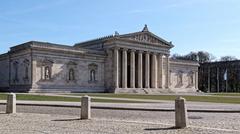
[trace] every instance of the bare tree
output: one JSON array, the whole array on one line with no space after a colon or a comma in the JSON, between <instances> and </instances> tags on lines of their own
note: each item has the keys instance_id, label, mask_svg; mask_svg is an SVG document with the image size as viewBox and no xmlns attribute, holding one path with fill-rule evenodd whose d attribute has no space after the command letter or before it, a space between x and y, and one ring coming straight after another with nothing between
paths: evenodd
<instances>
[{"instance_id":1,"label":"bare tree","mask_svg":"<svg viewBox=\"0 0 240 134\"><path fill-rule=\"evenodd\" d=\"M236 57L232 56L224 56L220 58L220 61L229 61L238 60Z\"/></svg>"},{"instance_id":2,"label":"bare tree","mask_svg":"<svg viewBox=\"0 0 240 134\"><path fill-rule=\"evenodd\" d=\"M211 54L207 52L201 51L198 52L190 52L189 54L185 55L182 55L184 56L177 54L175 54L171 57L174 59L190 60L201 62L201 63L204 62L209 62L215 59L215 58L216 57Z\"/></svg>"}]
</instances>

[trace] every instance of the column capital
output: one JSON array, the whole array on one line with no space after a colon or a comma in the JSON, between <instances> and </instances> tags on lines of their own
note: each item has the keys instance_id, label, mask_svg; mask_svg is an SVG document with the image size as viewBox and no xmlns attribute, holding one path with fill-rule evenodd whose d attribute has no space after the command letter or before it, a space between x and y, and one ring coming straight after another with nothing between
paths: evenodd
<instances>
[{"instance_id":1,"label":"column capital","mask_svg":"<svg viewBox=\"0 0 240 134\"><path fill-rule=\"evenodd\" d=\"M155 52L151 52L152 55L157 55L159 53Z\"/></svg>"},{"instance_id":2,"label":"column capital","mask_svg":"<svg viewBox=\"0 0 240 134\"><path fill-rule=\"evenodd\" d=\"M112 48L114 50L119 50L121 48L117 46Z\"/></svg>"},{"instance_id":3,"label":"column capital","mask_svg":"<svg viewBox=\"0 0 240 134\"><path fill-rule=\"evenodd\" d=\"M136 52L136 50L134 49L130 49L130 52Z\"/></svg>"},{"instance_id":4,"label":"column capital","mask_svg":"<svg viewBox=\"0 0 240 134\"><path fill-rule=\"evenodd\" d=\"M127 51L129 50L127 48L123 48L120 50Z\"/></svg>"},{"instance_id":5,"label":"column capital","mask_svg":"<svg viewBox=\"0 0 240 134\"><path fill-rule=\"evenodd\" d=\"M150 51L144 51L145 54L150 54Z\"/></svg>"},{"instance_id":6,"label":"column capital","mask_svg":"<svg viewBox=\"0 0 240 134\"><path fill-rule=\"evenodd\" d=\"M158 52L158 56L163 56L165 54L159 53Z\"/></svg>"},{"instance_id":7,"label":"column capital","mask_svg":"<svg viewBox=\"0 0 240 134\"><path fill-rule=\"evenodd\" d=\"M169 57L171 55L169 54L163 54L167 57Z\"/></svg>"},{"instance_id":8,"label":"column capital","mask_svg":"<svg viewBox=\"0 0 240 134\"><path fill-rule=\"evenodd\" d=\"M139 53L143 53L145 51L140 50L136 51Z\"/></svg>"}]
</instances>

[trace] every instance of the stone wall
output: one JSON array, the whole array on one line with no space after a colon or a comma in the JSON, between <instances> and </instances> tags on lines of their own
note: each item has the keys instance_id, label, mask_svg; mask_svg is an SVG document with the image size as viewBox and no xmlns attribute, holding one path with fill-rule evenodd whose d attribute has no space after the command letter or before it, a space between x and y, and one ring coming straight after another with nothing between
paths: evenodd
<instances>
[{"instance_id":1,"label":"stone wall","mask_svg":"<svg viewBox=\"0 0 240 134\"><path fill-rule=\"evenodd\" d=\"M100 59L97 59L97 56L93 57L85 55L60 54L50 52L46 52L34 51L33 54L33 81L32 92L105 92L104 77L104 61L100 56ZM47 65L50 67L50 75L51 75L49 79L45 79ZM92 74L95 73L95 76Z\"/></svg>"},{"instance_id":2,"label":"stone wall","mask_svg":"<svg viewBox=\"0 0 240 134\"><path fill-rule=\"evenodd\" d=\"M0 90L3 90L8 89L9 85L9 56L6 54L2 54L4 55L0 55Z\"/></svg>"},{"instance_id":3,"label":"stone wall","mask_svg":"<svg viewBox=\"0 0 240 134\"><path fill-rule=\"evenodd\" d=\"M24 50L17 53L14 53L10 54L10 86L19 86L30 85L31 83L31 54L30 50Z\"/></svg>"},{"instance_id":4,"label":"stone wall","mask_svg":"<svg viewBox=\"0 0 240 134\"><path fill-rule=\"evenodd\" d=\"M0 70L1 81L0 79L1 86L1 90L6 91L4 90L13 91L25 91L29 89L31 84L31 56L29 48L15 53L9 53L5 54L5 56L1 58L0 62L1 64L0 68L1 72Z\"/></svg>"}]
</instances>

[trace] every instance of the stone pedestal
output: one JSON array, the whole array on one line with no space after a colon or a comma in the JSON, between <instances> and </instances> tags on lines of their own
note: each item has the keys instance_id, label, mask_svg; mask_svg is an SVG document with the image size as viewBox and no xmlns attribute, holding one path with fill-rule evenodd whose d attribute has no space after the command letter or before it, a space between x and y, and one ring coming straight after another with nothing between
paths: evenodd
<instances>
[{"instance_id":1,"label":"stone pedestal","mask_svg":"<svg viewBox=\"0 0 240 134\"><path fill-rule=\"evenodd\" d=\"M14 93L10 93L7 97L6 112L6 113L10 114L11 113L16 113L16 95Z\"/></svg>"},{"instance_id":2,"label":"stone pedestal","mask_svg":"<svg viewBox=\"0 0 240 134\"><path fill-rule=\"evenodd\" d=\"M83 96L81 99L81 119L90 119L91 117L91 98L88 96Z\"/></svg>"},{"instance_id":3,"label":"stone pedestal","mask_svg":"<svg viewBox=\"0 0 240 134\"><path fill-rule=\"evenodd\" d=\"M178 128L183 128L187 127L188 123L187 110L185 103L185 99L181 97L178 97L175 101L175 127Z\"/></svg>"}]
</instances>

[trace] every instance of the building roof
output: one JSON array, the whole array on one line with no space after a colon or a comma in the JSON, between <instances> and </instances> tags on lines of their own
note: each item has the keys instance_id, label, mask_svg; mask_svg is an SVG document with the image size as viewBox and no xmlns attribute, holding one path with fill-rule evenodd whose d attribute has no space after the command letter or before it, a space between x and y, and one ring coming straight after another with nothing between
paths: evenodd
<instances>
[{"instance_id":1,"label":"building roof","mask_svg":"<svg viewBox=\"0 0 240 134\"><path fill-rule=\"evenodd\" d=\"M74 52L86 53L103 54L103 52L94 50L91 50L83 48L78 48L71 46L59 44L52 43L46 42L34 41L31 41L24 43L10 48L10 52L13 52L22 50L28 48L39 48L55 50Z\"/></svg>"}]
</instances>

